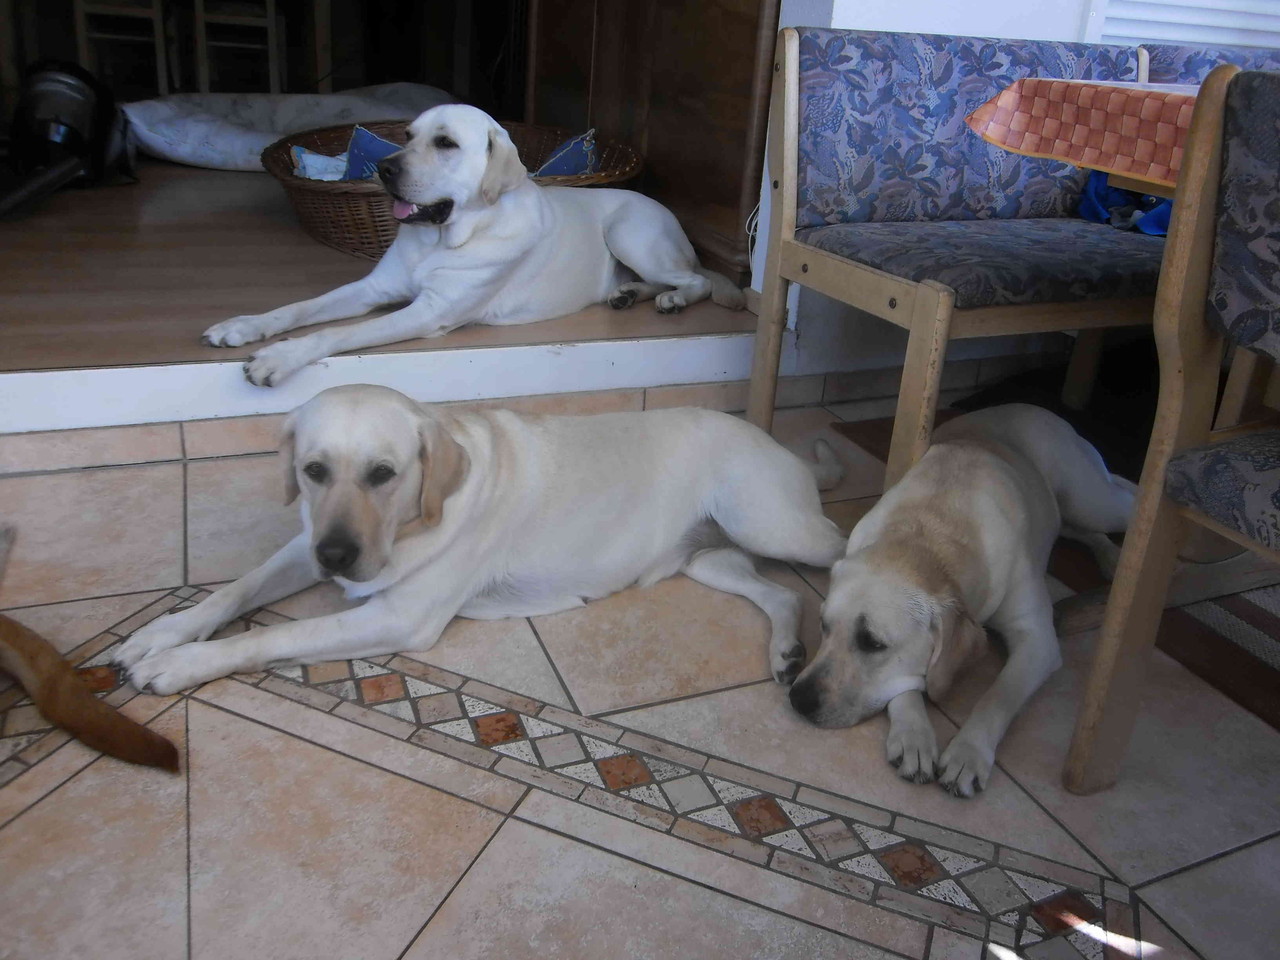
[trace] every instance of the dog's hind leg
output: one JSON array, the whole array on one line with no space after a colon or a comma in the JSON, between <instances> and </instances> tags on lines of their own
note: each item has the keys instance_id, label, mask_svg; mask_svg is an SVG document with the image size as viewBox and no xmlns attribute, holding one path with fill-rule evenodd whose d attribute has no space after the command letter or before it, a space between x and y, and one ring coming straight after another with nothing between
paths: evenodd
<instances>
[{"instance_id":1,"label":"dog's hind leg","mask_svg":"<svg viewBox=\"0 0 1280 960\"><path fill-rule=\"evenodd\" d=\"M613 256L637 275L648 290L652 287L659 313L673 313L711 296L713 292L712 280L700 272L696 256L671 212L655 205L656 210L646 210L640 214L620 215L605 225L604 240Z\"/></svg>"},{"instance_id":2,"label":"dog's hind leg","mask_svg":"<svg viewBox=\"0 0 1280 960\"><path fill-rule=\"evenodd\" d=\"M800 597L794 592L759 575L751 558L739 549L728 547L699 551L684 567L683 572L691 578L712 588L744 597L765 612L771 623L769 654L771 672L776 682L790 684L804 666L805 650L798 637L802 607Z\"/></svg>"}]
</instances>

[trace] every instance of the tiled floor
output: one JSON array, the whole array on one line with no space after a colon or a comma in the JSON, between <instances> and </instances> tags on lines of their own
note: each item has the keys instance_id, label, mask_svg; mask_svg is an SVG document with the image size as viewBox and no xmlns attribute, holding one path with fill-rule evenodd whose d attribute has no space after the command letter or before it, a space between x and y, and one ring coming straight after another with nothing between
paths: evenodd
<instances>
[{"instance_id":1,"label":"tiled floor","mask_svg":"<svg viewBox=\"0 0 1280 960\"><path fill-rule=\"evenodd\" d=\"M178 743L186 759L180 776L118 764L48 729L11 686L0 697L0 958L359 957L363 958L840 957L934 960L1114 960L1133 956L1243 960L1273 956L1280 930L1272 904L1280 893L1280 736L1167 658L1156 656L1132 755L1118 788L1088 799L1067 795L1057 782L1092 638L1078 635L1064 642L1066 664L1009 731L989 790L970 802L899 780L883 760L883 719L848 730L819 731L800 722L768 676L763 617L750 604L678 578L555 616L497 622L455 621L435 649L408 657L324 664L218 681L183 696L156 698L121 687L104 695ZM291 514L279 509L273 456L253 455L167 465L184 473L185 496L157 495L144 467L107 468L94 486L63 480L97 543L117 545L116 556L66 551L47 486L15 487L41 530L37 564L20 566L2 601L81 664L104 663L118 640L145 620L205 595L201 585L235 576L290 535ZM827 509L844 524L859 516L880 484L881 464L842 439L834 440L850 472ZM317 587L250 616L258 622L313 616L346 604L330 587ZM940 734L955 729L998 664L993 655L933 713ZM813 643L824 572L770 564L766 573L806 597L806 642ZM778 435L794 443L820 432L834 415L813 407L779 413ZM97 510L95 498L124 491L126 508Z\"/></svg>"}]
</instances>

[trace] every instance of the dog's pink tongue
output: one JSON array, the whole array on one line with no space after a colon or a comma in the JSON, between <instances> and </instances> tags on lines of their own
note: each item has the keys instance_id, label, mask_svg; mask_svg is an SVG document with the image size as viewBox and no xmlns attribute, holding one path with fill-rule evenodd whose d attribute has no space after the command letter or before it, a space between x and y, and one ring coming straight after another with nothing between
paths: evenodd
<instances>
[{"instance_id":1,"label":"dog's pink tongue","mask_svg":"<svg viewBox=\"0 0 1280 960\"><path fill-rule=\"evenodd\" d=\"M400 220L410 217L417 209L417 205L401 200L393 200L393 215L396 219Z\"/></svg>"}]
</instances>

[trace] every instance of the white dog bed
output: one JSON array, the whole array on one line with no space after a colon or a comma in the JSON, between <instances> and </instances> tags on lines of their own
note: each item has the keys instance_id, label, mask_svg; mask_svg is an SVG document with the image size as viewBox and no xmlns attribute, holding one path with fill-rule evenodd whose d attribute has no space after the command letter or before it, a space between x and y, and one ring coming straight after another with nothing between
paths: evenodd
<instances>
[{"instance_id":1,"label":"white dog bed","mask_svg":"<svg viewBox=\"0 0 1280 960\"><path fill-rule=\"evenodd\" d=\"M338 124L413 118L427 109L457 99L441 89L414 83L392 83L349 90L338 94L180 94L123 105L136 145L147 155L190 165L227 170L262 171L260 156L263 149L283 136L305 130Z\"/></svg>"}]
</instances>

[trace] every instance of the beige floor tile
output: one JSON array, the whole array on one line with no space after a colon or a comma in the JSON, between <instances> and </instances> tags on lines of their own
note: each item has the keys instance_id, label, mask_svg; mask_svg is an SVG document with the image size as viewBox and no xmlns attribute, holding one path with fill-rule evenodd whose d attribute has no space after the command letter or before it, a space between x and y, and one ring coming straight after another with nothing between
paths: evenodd
<instances>
[{"instance_id":1,"label":"beige floor tile","mask_svg":"<svg viewBox=\"0 0 1280 960\"><path fill-rule=\"evenodd\" d=\"M734 412L745 410L748 396L748 380L705 383L652 387L645 390L645 409L654 409L691 406ZM816 375L801 377L784 377L779 379L775 406L788 407L816 404L822 401L824 376Z\"/></svg>"},{"instance_id":2,"label":"beige floor tile","mask_svg":"<svg viewBox=\"0 0 1280 960\"><path fill-rule=\"evenodd\" d=\"M281 426L286 416L282 414L271 414L210 420L192 421L182 424L187 458L193 459L246 454L274 452L279 444Z\"/></svg>"},{"instance_id":3,"label":"beige floor tile","mask_svg":"<svg viewBox=\"0 0 1280 960\"><path fill-rule=\"evenodd\" d=\"M820 438L830 443L845 468L845 476L836 487L821 494L824 502L860 498L879 494L883 486L884 465L847 439L830 429L830 424L839 420L829 411L820 407L806 407L776 411L774 419L772 435L784 446L806 459L812 459L812 445L814 440Z\"/></svg>"},{"instance_id":4,"label":"beige floor tile","mask_svg":"<svg viewBox=\"0 0 1280 960\"><path fill-rule=\"evenodd\" d=\"M188 578L193 584L241 577L267 559L302 529L297 506L283 505L284 488L281 462L276 455L193 462L188 465Z\"/></svg>"},{"instance_id":5,"label":"beige floor tile","mask_svg":"<svg viewBox=\"0 0 1280 960\"><path fill-rule=\"evenodd\" d=\"M510 812L524 791L520 785L442 754L421 748L372 729L230 679L222 679L200 689L198 699L351 757L355 757L384 770L503 812Z\"/></svg>"},{"instance_id":6,"label":"beige floor tile","mask_svg":"<svg viewBox=\"0 0 1280 960\"><path fill-rule=\"evenodd\" d=\"M511 822L505 825L407 953L406 960L434 958L556 958L560 960L594 960L606 957L666 957L695 956L709 960L751 958L837 958L886 956L880 951L854 944L842 936L793 920L525 823ZM500 909L485 909L485 904L501 905Z\"/></svg>"},{"instance_id":7,"label":"beige floor tile","mask_svg":"<svg viewBox=\"0 0 1280 960\"><path fill-rule=\"evenodd\" d=\"M31 628L55 646L60 653L65 653L121 622L148 604L164 595L164 591L151 591L104 598L66 602L6 611L6 615Z\"/></svg>"},{"instance_id":8,"label":"beige floor tile","mask_svg":"<svg viewBox=\"0 0 1280 960\"><path fill-rule=\"evenodd\" d=\"M590 391L525 396L476 401L466 401L448 405L469 409L509 409L527 415L579 416L615 412L640 411L644 405L644 391L640 389L620 389L616 390Z\"/></svg>"},{"instance_id":9,"label":"beige floor tile","mask_svg":"<svg viewBox=\"0 0 1280 960\"><path fill-rule=\"evenodd\" d=\"M105 960L173 960L186 952L186 783L182 776L104 758L98 760L0 831L0 875L3 879L0 911L0 955L16 958L101 958ZM182 746L186 718L181 705L162 715L150 726Z\"/></svg>"},{"instance_id":10,"label":"beige floor tile","mask_svg":"<svg viewBox=\"0 0 1280 960\"><path fill-rule=\"evenodd\" d=\"M1141 932L1137 948L1140 953L1140 960L1201 960L1200 956L1180 938L1144 904L1139 908L1139 920ZM1260 957L1264 957L1268 955L1265 951ZM1242 956L1232 960L1243 960Z\"/></svg>"},{"instance_id":11,"label":"beige floor tile","mask_svg":"<svg viewBox=\"0 0 1280 960\"><path fill-rule=\"evenodd\" d=\"M526 619L517 618L495 621L482 621L457 618L448 626L435 646L423 652L405 651L406 657L430 664L568 709L573 707Z\"/></svg>"},{"instance_id":12,"label":"beige floor tile","mask_svg":"<svg viewBox=\"0 0 1280 960\"><path fill-rule=\"evenodd\" d=\"M47 603L174 586L182 581L182 468L178 463L105 468L61 474L0 479L0 505L18 527L18 536L0 592L0 607Z\"/></svg>"},{"instance_id":13,"label":"beige floor tile","mask_svg":"<svg viewBox=\"0 0 1280 960\"><path fill-rule=\"evenodd\" d=\"M1052 677L1013 723L1000 749L999 758L1008 771L1126 882L1134 884L1266 835L1280 826L1280 734L1221 695L1164 654L1155 652L1146 671L1142 710L1118 784L1089 798L1072 795L1061 786L1061 773L1092 652L1093 633L1069 637L1063 645L1064 667ZM999 661L990 653L942 704L950 715L961 720L998 670Z\"/></svg>"},{"instance_id":14,"label":"beige floor tile","mask_svg":"<svg viewBox=\"0 0 1280 960\"><path fill-rule=\"evenodd\" d=\"M1141 897L1172 924L1179 933L1208 960L1237 960L1244 957L1263 957L1280 952L1280 916L1274 908L1280 900L1280 838L1273 838L1142 888Z\"/></svg>"},{"instance_id":15,"label":"beige floor tile","mask_svg":"<svg viewBox=\"0 0 1280 960\"><path fill-rule=\"evenodd\" d=\"M632 588L572 611L532 620L581 711L590 714L694 694L769 677L768 647L769 625L766 615L746 599L718 591L678 575L648 588ZM775 580L800 593L807 604L801 634L811 649L818 640L818 595L791 570L780 564L762 564L760 568Z\"/></svg>"},{"instance_id":16,"label":"beige floor tile","mask_svg":"<svg viewBox=\"0 0 1280 960\"><path fill-rule=\"evenodd\" d=\"M492 812L199 703L190 704L191 917L193 958L271 957L396 957L500 824L500 817Z\"/></svg>"},{"instance_id":17,"label":"beige floor tile","mask_svg":"<svg viewBox=\"0 0 1280 960\"><path fill-rule=\"evenodd\" d=\"M919 922L703 847L547 793L533 792L522 803L516 815L525 820L755 904L863 941L862 945L850 944L850 957L881 955L867 943L913 957L919 957L924 949L925 926Z\"/></svg>"},{"instance_id":18,"label":"beige floor tile","mask_svg":"<svg viewBox=\"0 0 1280 960\"><path fill-rule=\"evenodd\" d=\"M846 535L851 532L854 527L879 500L879 494L862 498L824 503L823 507L825 515L834 522Z\"/></svg>"},{"instance_id":19,"label":"beige floor tile","mask_svg":"<svg viewBox=\"0 0 1280 960\"><path fill-rule=\"evenodd\" d=\"M348 600L340 587L330 581L318 584L271 604L269 609L295 619L310 619L329 615L358 606L363 601L357 600Z\"/></svg>"},{"instance_id":20,"label":"beige floor tile","mask_svg":"<svg viewBox=\"0 0 1280 960\"><path fill-rule=\"evenodd\" d=\"M182 453L177 424L170 423L118 427L0 435L0 474L54 470L181 459Z\"/></svg>"},{"instance_id":21,"label":"beige floor tile","mask_svg":"<svg viewBox=\"0 0 1280 960\"><path fill-rule=\"evenodd\" d=\"M783 689L769 682L611 716L611 721L835 793L1091 870L1099 869L1089 855L1004 774L996 770L986 791L974 800L952 798L935 784L919 785L901 780L883 758L887 721L883 714L855 727L841 730L823 730L810 725L791 710ZM947 742L954 728L936 712L932 713L940 744Z\"/></svg>"}]
</instances>

